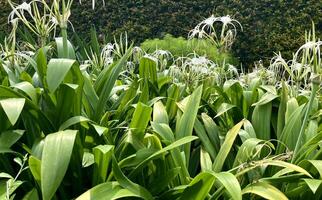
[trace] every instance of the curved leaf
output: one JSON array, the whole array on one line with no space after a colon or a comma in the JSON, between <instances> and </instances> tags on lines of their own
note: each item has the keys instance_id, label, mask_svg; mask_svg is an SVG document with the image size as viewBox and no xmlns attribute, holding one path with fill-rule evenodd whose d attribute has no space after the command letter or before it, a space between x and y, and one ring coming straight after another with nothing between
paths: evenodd
<instances>
[{"instance_id":1,"label":"curved leaf","mask_svg":"<svg viewBox=\"0 0 322 200\"><path fill-rule=\"evenodd\" d=\"M242 192L244 194L250 193L255 194L262 197L266 199L273 200L288 200L288 198L279 190L273 186L264 182L258 182L253 184L252 184L243 189Z\"/></svg>"},{"instance_id":2,"label":"curved leaf","mask_svg":"<svg viewBox=\"0 0 322 200\"><path fill-rule=\"evenodd\" d=\"M9 120L12 125L14 125L17 121L20 115L25 104L25 99L23 98L10 98L6 99L0 100L0 105L1 105Z\"/></svg>"},{"instance_id":3,"label":"curved leaf","mask_svg":"<svg viewBox=\"0 0 322 200\"><path fill-rule=\"evenodd\" d=\"M70 59L51 59L48 64L47 69L47 82L49 91L53 93L63 81L68 72L75 63L77 61Z\"/></svg>"},{"instance_id":4,"label":"curved leaf","mask_svg":"<svg viewBox=\"0 0 322 200\"><path fill-rule=\"evenodd\" d=\"M54 195L60 184L63 179L68 167L70 160L77 132L78 131L72 130L66 130L64 131L57 132L48 135L45 139L42 156L41 165L41 182L42 198L45 200L50 200Z\"/></svg>"}]
</instances>

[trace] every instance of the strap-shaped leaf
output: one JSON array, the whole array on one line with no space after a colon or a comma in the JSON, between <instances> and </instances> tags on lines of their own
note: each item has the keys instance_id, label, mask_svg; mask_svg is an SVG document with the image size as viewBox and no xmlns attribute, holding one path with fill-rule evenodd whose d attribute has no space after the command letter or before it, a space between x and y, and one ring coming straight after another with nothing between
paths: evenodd
<instances>
[{"instance_id":1,"label":"strap-shaped leaf","mask_svg":"<svg viewBox=\"0 0 322 200\"><path fill-rule=\"evenodd\" d=\"M233 200L241 200L242 198L242 194L239 182L233 174L226 172L217 173L209 172L202 172L195 177L184 191L180 199L184 200L185 199L205 199L210 191L210 190L217 179L220 183L221 183Z\"/></svg>"},{"instance_id":2,"label":"strap-shaped leaf","mask_svg":"<svg viewBox=\"0 0 322 200\"><path fill-rule=\"evenodd\" d=\"M252 184L243 189L242 192L244 194L250 193L255 194L262 197L266 199L273 200L288 200L288 198L279 190L273 186L267 183L263 182L259 182Z\"/></svg>"},{"instance_id":3,"label":"strap-shaped leaf","mask_svg":"<svg viewBox=\"0 0 322 200\"><path fill-rule=\"evenodd\" d=\"M42 198L45 200L50 200L54 195L64 177L68 167L70 160L73 148L77 133L77 131L73 130L66 130L50 134L46 137L43 149L41 164L41 182Z\"/></svg>"},{"instance_id":4,"label":"strap-shaped leaf","mask_svg":"<svg viewBox=\"0 0 322 200\"><path fill-rule=\"evenodd\" d=\"M122 188L118 182L105 182L107 183L103 183L96 186L87 191L77 198L76 200L104 200L108 199L110 200L114 200L127 197L139 197L141 196L137 194L130 191L130 190Z\"/></svg>"},{"instance_id":5,"label":"strap-shaped leaf","mask_svg":"<svg viewBox=\"0 0 322 200\"><path fill-rule=\"evenodd\" d=\"M77 61L70 59L51 59L48 64L47 69L47 80L48 88L51 93L55 92L55 91L58 87L63 81L68 72L75 63Z\"/></svg>"},{"instance_id":6,"label":"strap-shaped leaf","mask_svg":"<svg viewBox=\"0 0 322 200\"><path fill-rule=\"evenodd\" d=\"M230 151L233 144L238 134L238 133L244 122L243 119L242 121L235 125L227 134L224 142L221 147L219 152L215 160L214 159L213 170L215 172L220 172L223 166L227 156Z\"/></svg>"}]
</instances>

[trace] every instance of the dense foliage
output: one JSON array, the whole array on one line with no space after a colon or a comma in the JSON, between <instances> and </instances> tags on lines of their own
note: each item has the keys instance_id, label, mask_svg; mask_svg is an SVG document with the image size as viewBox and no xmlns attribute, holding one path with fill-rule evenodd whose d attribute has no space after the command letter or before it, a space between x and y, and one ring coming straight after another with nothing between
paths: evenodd
<instances>
[{"instance_id":1,"label":"dense foliage","mask_svg":"<svg viewBox=\"0 0 322 200\"><path fill-rule=\"evenodd\" d=\"M53 199L100 200L111 199L176 199L180 200L227 199L239 200L246 199L322 199L322 95L322 66L321 41L317 39L313 28L306 36L305 44L299 47L290 61L284 60L280 54L272 58L271 64L266 68L259 64L252 72L239 72L230 63L216 63L202 56L195 55L173 58L161 50L148 54L138 47L133 47L124 36L100 47L95 31L91 32L89 43L77 37L74 46L68 39L67 31L72 1L54 0L52 8L43 1L35 1L31 4L13 5L15 9L10 18L12 30L0 52L0 199L48 200ZM236 22L226 16L219 18L211 16L206 20L208 29L218 22L223 25L221 37L214 39L214 34L206 35L220 51L230 47L234 38L233 30L226 27ZM31 34L39 38L31 43L24 41L16 42L16 37L18 22L22 23L30 30L26 37ZM62 37L51 38L58 27ZM205 20L196 26L197 33L200 24L205 25ZM40 11L39 4L45 9ZM43 15L34 14L43 11Z\"/></svg>"},{"instance_id":2,"label":"dense foliage","mask_svg":"<svg viewBox=\"0 0 322 200\"><path fill-rule=\"evenodd\" d=\"M210 43L206 41L199 41L196 39L190 40L184 39L186 38L180 37L176 38L168 34L164 38L160 39L156 39L146 40L139 46L148 53L152 53L158 49L165 50L169 51L174 57L186 56L192 53L196 53L196 54L201 56L205 56L209 59L218 63L226 62L234 64L238 64L236 59L233 58L231 54L227 53L218 52L218 49Z\"/></svg>"},{"instance_id":3,"label":"dense foliage","mask_svg":"<svg viewBox=\"0 0 322 200\"><path fill-rule=\"evenodd\" d=\"M300 45L304 43L304 31L310 29L311 25L311 21L315 21L317 34L321 39L322 35L322 5L320 0L314 0L304 1L300 0L292 1L278 1L274 0L258 1L257 0L245 1L236 0L230 1L198 1L184 0L176 1L170 0L156 1L152 0L142 1L114 0L107 3L107 7L100 7L94 11L88 9L89 3L75 8L73 22L79 31L84 32L88 31L88 23L95 24L99 32L113 35L117 35L125 31L129 31L129 37L134 39L139 42L149 38L162 37L167 33L177 36L181 36L185 37L194 24L212 14L217 16L221 16L229 14L242 23L244 27L244 31L240 33L233 49L236 57L246 66L258 60L263 59L267 62L275 53L281 51L286 58L291 59L293 53Z\"/></svg>"},{"instance_id":4,"label":"dense foliage","mask_svg":"<svg viewBox=\"0 0 322 200\"><path fill-rule=\"evenodd\" d=\"M317 35L321 37L322 31L322 5L320 0L314 0L304 1L300 0L292 1L278 1L274 0L260 1L255 0L249 1L241 1L237 0L229 1L220 1L216 0L208 1L199 1L183 0L179 1L167 0L160 1L148 0L144 1L130 0L112 0L106 2L106 6L102 6L101 1L97 2L97 6L94 12L91 8L91 1L83 1L83 4L73 8L73 15L71 20L77 32L84 36L88 34L89 30L89 25L96 25L98 32L109 36L118 35L128 30L129 37L139 43L147 39L152 39L158 37L162 37L167 33L177 36L186 36L192 25L203 19L213 13L217 16L221 16L229 14L240 21L244 27L244 31L238 35L238 39L233 49L235 54L245 66L251 65L256 61L262 59L267 62L274 54L272 53L281 51L286 58L291 59L293 53L300 45L304 43L304 31L310 29L312 20L315 22ZM5 1L1 1L0 26L1 32L5 26L7 16L10 11L8 4L3 7Z\"/></svg>"}]
</instances>

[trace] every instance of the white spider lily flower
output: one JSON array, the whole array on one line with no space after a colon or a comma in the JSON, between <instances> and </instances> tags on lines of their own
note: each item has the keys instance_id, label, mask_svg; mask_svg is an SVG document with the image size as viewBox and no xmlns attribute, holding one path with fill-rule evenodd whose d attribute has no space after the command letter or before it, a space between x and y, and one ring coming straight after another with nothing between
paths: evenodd
<instances>
[{"instance_id":1,"label":"white spider lily flower","mask_svg":"<svg viewBox=\"0 0 322 200\"><path fill-rule=\"evenodd\" d=\"M231 18L229 15L220 17L216 17L212 14L210 17L202 21L198 24L189 32L188 37L190 39L197 37L197 38L202 39L206 39L213 43L216 47L225 51L231 48L237 34L237 26L241 28L241 30L243 30L242 25L236 20ZM217 26L215 26L215 23L219 23L218 22L222 24L221 29L220 31L216 30ZM221 35L217 35L217 32L220 32L220 34Z\"/></svg>"},{"instance_id":2,"label":"white spider lily flower","mask_svg":"<svg viewBox=\"0 0 322 200\"><path fill-rule=\"evenodd\" d=\"M32 15L31 10L31 3L34 1L32 1L29 3L23 2L22 4L15 6L10 2L10 6L11 5L13 10L11 12L8 17L8 23L12 22L13 20L22 17L20 16L24 16L25 11L31 15Z\"/></svg>"},{"instance_id":3,"label":"white spider lily flower","mask_svg":"<svg viewBox=\"0 0 322 200\"><path fill-rule=\"evenodd\" d=\"M234 19L233 19L228 15L226 16L220 17L219 19L223 24L225 26L230 24L231 25L234 27L234 31L235 30L237 29L235 23L241 28L242 31L243 29L243 28L240 22Z\"/></svg>"},{"instance_id":4,"label":"white spider lily flower","mask_svg":"<svg viewBox=\"0 0 322 200\"><path fill-rule=\"evenodd\" d=\"M313 53L314 52L318 54L319 58L321 58L321 51L322 41L316 41L318 42L311 41L309 41L307 42L298 49L294 55L293 62L296 62L298 59L298 57L302 51L304 55L305 52Z\"/></svg>"},{"instance_id":5,"label":"white spider lily flower","mask_svg":"<svg viewBox=\"0 0 322 200\"><path fill-rule=\"evenodd\" d=\"M55 25L59 25L59 23L56 17L52 16L51 17L50 21Z\"/></svg>"},{"instance_id":6,"label":"white spider lily flower","mask_svg":"<svg viewBox=\"0 0 322 200\"><path fill-rule=\"evenodd\" d=\"M163 50L159 49L155 51L151 54L157 57L161 56L168 57L173 57L170 51L166 50Z\"/></svg>"},{"instance_id":7,"label":"white spider lily flower","mask_svg":"<svg viewBox=\"0 0 322 200\"><path fill-rule=\"evenodd\" d=\"M230 64L228 64L228 70L227 71L232 73L236 75L238 75L238 71L236 67Z\"/></svg>"}]
</instances>

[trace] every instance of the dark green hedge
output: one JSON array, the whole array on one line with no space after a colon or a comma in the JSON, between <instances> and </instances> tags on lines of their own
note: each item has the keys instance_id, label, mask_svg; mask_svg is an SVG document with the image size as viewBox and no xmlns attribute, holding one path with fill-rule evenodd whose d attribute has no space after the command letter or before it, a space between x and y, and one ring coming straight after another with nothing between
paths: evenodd
<instances>
[{"instance_id":1,"label":"dark green hedge","mask_svg":"<svg viewBox=\"0 0 322 200\"><path fill-rule=\"evenodd\" d=\"M82 0L83 4L74 7L71 20L78 33L85 33L89 32L91 24L95 24L97 31L101 33L112 35L117 35L124 31L128 32L130 39L134 39L138 43L150 38L161 37L167 33L177 36L186 36L189 30L201 20L213 13L217 16L227 15L228 14L239 20L242 24L244 28L244 32L238 34L238 39L233 48L235 55L246 65L250 64L257 60L262 59L266 60L272 56L274 52L281 51L286 57L290 58L292 54L304 41L304 31L311 29L311 20L315 21L317 34L321 39L322 31L322 5L321 0L210 0L200 0L196 1L190 0L105 0L106 6L102 6L101 0L97 0L95 11L91 9L91 4L92 0ZM74 0L77 5L78 1Z\"/></svg>"},{"instance_id":2,"label":"dark green hedge","mask_svg":"<svg viewBox=\"0 0 322 200\"><path fill-rule=\"evenodd\" d=\"M0 41L1 43L3 39L8 31L7 21L9 13L11 12L11 9L7 2L7 0L0 0Z\"/></svg>"}]
</instances>

